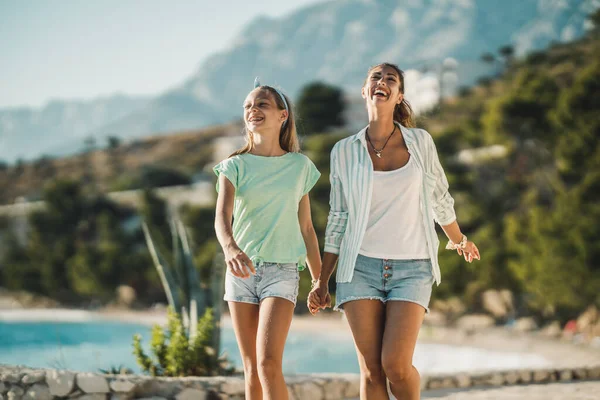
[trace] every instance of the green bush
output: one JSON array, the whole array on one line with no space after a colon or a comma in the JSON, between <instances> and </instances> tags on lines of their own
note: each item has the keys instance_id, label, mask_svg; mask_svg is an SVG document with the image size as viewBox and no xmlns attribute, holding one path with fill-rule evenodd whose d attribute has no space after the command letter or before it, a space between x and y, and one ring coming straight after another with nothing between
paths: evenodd
<instances>
[{"instance_id":1,"label":"green bush","mask_svg":"<svg viewBox=\"0 0 600 400\"><path fill-rule=\"evenodd\" d=\"M211 309L207 309L204 315L198 322L198 332L192 336L185 327L180 315L169 309L168 324L165 330L159 325L155 325L152 329L151 346L152 356L147 355L143 349L141 335L137 334L134 336L133 353L138 364L144 372L157 376L179 377L184 376L207 376L230 375L235 371L226 358L217 354L211 343L215 324Z\"/></svg>"}]
</instances>

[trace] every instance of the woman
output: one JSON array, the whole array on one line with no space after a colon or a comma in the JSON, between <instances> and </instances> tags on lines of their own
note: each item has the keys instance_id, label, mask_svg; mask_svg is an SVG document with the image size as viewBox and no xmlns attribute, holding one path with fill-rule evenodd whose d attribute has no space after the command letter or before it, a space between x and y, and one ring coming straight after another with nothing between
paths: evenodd
<instances>
[{"instance_id":1,"label":"woman","mask_svg":"<svg viewBox=\"0 0 600 400\"><path fill-rule=\"evenodd\" d=\"M404 96L404 74L396 65L386 63L371 67L362 89L369 117L369 125L358 133L337 143L331 153L331 185L330 212L326 231L325 250L320 278L309 296L309 306L325 308L329 303L328 282L339 256L335 309L344 311L353 334L361 372L361 400L389 399L386 378L396 399L411 400L420 399L420 377L412 362L417 336L430 299L433 282L441 283L437 255L439 243L435 231L434 220L440 225L450 240L447 248L456 250L469 262L480 258L478 248L463 235L456 220L453 200L448 191L448 184L431 137L426 131L414 128L412 111Z\"/></svg>"},{"instance_id":2,"label":"woman","mask_svg":"<svg viewBox=\"0 0 600 400\"><path fill-rule=\"evenodd\" d=\"M243 106L247 145L216 166L214 170L218 177L215 229L226 259L227 268L224 300L228 301L234 329L244 368L246 400L287 400L288 394L282 371L282 361L284 346L290 326L298 293L299 273L307 263L313 277L319 277L321 265L318 242L312 223L308 193L320 175L313 163L300 153L293 114L289 99L277 89L270 86L261 86L256 82L256 88L248 94Z\"/></svg>"}]
</instances>

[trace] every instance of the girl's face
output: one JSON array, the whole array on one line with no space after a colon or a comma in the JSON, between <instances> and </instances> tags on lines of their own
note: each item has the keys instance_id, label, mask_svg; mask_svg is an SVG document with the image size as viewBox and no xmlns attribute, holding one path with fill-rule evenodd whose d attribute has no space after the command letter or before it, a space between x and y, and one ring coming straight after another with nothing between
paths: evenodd
<instances>
[{"instance_id":1,"label":"girl's face","mask_svg":"<svg viewBox=\"0 0 600 400\"><path fill-rule=\"evenodd\" d=\"M244 121L247 129L252 132L264 134L268 132L274 131L279 134L282 124L287 118L287 111L279 109L271 93L261 88L257 88L250 92L243 104L244 114Z\"/></svg>"},{"instance_id":2,"label":"girl's face","mask_svg":"<svg viewBox=\"0 0 600 400\"><path fill-rule=\"evenodd\" d=\"M370 71L362 91L362 97L366 100L367 106L382 107L388 107L393 110L396 105L401 103L403 99L400 77L394 68L387 66L377 66Z\"/></svg>"}]
</instances>

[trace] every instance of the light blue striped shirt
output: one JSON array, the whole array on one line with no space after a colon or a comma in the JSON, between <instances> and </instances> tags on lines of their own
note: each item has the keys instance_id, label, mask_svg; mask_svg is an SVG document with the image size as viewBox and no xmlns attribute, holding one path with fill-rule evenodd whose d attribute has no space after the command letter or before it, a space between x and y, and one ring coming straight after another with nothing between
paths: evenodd
<instances>
[{"instance_id":1,"label":"light blue striped shirt","mask_svg":"<svg viewBox=\"0 0 600 400\"><path fill-rule=\"evenodd\" d=\"M373 184L373 164L368 152L365 127L357 134L341 140L332 149L330 160L331 165L330 172L331 191L330 198L330 209L325 236L325 252L339 254L336 282L348 282L352 280L355 264L368 223ZM407 128L397 123L401 131L409 152L422 172L422 192L420 197L421 211L432 267L432 273L438 285L442 281L437 254L439 242L435 229L434 221L443 226L455 221L454 201L448 191L449 185L439 160L436 148L431 135L423 129ZM389 221L396 225L402 221Z\"/></svg>"}]
</instances>

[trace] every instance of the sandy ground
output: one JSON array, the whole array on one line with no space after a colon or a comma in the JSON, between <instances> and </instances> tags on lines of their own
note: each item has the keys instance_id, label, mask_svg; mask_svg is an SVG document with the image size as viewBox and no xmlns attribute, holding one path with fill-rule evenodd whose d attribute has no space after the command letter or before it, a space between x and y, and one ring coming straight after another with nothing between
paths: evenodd
<instances>
[{"instance_id":1,"label":"sandy ground","mask_svg":"<svg viewBox=\"0 0 600 400\"><path fill-rule=\"evenodd\" d=\"M453 400L596 400L600 399L600 382L596 381L588 382L557 383L534 385L512 386L498 388L451 391L447 390L443 391L430 391L422 393L422 399Z\"/></svg>"}]
</instances>

